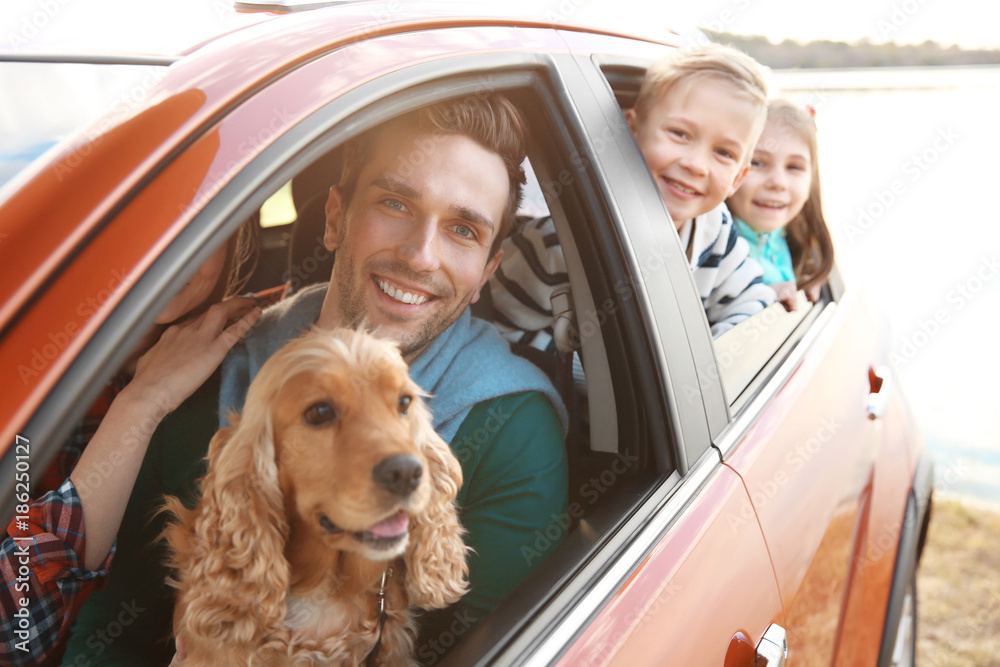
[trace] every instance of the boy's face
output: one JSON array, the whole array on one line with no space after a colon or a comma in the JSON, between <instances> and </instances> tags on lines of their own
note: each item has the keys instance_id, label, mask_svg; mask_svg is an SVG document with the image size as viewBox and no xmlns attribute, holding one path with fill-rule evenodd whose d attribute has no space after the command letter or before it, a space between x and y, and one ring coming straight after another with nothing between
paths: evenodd
<instances>
[{"instance_id":1,"label":"boy's face","mask_svg":"<svg viewBox=\"0 0 1000 667\"><path fill-rule=\"evenodd\" d=\"M757 111L752 103L732 89L729 85L714 78L687 80L674 85L640 120L631 109L625 114L674 222L679 230L688 219L707 212L719 205L738 187L746 173L745 159L754 147L753 126Z\"/></svg>"}]
</instances>

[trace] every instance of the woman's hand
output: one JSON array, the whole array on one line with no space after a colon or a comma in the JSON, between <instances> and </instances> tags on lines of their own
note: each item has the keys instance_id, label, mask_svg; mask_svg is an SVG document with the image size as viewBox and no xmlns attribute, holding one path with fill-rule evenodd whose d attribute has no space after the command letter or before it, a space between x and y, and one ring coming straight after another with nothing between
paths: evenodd
<instances>
[{"instance_id":1,"label":"woman's hand","mask_svg":"<svg viewBox=\"0 0 1000 667\"><path fill-rule=\"evenodd\" d=\"M197 390L219 366L229 351L258 321L261 311L250 297L235 297L212 306L199 316L170 327L163 332L156 344L138 360L134 377L125 390L135 397L160 406L164 413L174 410Z\"/></svg>"},{"instance_id":2,"label":"woman's hand","mask_svg":"<svg viewBox=\"0 0 1000 667\"><path fill-rule=\"evenodd\" d=\"M86 525L87 542L85 568L94 569L105 560L121 523L123 514L152 434L164 416L182 403L212 374L232 347L259 319L261 312L250 298L239 297L214 305L202 315L166 329L157 343L138 360L135 377L115 399L70 476L81 499ZM233 318L238 318L234 324L226 325Z\"/></svg>"}]
</instances>

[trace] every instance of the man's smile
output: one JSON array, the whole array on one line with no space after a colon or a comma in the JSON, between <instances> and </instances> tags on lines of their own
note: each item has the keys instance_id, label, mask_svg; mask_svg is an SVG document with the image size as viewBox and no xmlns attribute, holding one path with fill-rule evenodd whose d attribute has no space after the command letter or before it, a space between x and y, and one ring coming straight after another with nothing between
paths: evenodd
<instances>
[{"instance_id":1,"label":"man's smile","mask_svg":"<svg viewBox=\"0 0 1000 667\"><path fill-rule=\"evenodd\" d=\"M413 305L420 305L424 303L429 299L433 298L432 296L414 289L397 286L390 282L378 276L372 276L381 291L394 300L401 303Z\"/></svg>"}]
</instances>

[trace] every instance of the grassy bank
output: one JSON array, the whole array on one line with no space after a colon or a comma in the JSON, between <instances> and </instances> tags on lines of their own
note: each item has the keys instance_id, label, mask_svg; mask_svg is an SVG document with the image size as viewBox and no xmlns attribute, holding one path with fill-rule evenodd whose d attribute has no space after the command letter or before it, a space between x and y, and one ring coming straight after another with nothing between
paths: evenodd
<instances>
[{"instance_id":1,"label":"grassy bank","mask_svg":"<svg viewBox=\"0 0 1000 667\"><path fill-rule=\"evenodd\" d=\"M1000 666L1000 512L994 507L948 499L936 498L926 547L918 575L918 664L922 667L971 667Z\"/></svg>"}]
</instances>

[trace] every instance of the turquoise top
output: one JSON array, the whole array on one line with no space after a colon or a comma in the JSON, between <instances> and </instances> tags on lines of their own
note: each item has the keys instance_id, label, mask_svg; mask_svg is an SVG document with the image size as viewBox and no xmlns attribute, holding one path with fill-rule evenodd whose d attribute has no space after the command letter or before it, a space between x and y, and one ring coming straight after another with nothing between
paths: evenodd
<instances>
[{"instance_id":1,"label":"turquoise top","mask_svg":"<svg viewBox=\"0 0 1000 667\"><path fill-rule=\"evenodd\" d=\"M747 240L750 247L749 257L759 263L763 270L763 281L766 285L795 280L792 258L783 229L772 232L757 232L742 220L734 217L740 236Z\"/></svg>"}]
</instances>

